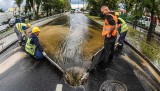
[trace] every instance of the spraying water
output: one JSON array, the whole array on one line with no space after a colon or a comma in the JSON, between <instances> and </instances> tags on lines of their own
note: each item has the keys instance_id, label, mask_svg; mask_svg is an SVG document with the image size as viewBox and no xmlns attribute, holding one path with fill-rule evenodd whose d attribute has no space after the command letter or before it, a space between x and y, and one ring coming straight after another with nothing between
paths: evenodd
<instances>
[{"instance_id":1,"label":"spraying water","mask_svg":"<svg viewBox=\"0 0 160 91\"><path fill-rule=\"evenodd\" d=\"M65 78L67 82L68 83L73 86L76 86L81 84L81 82L80 81L82 77L84 72L85 72L85 69L81 66L83 66L83 59L81 50L82 48L83 43L84 45L86 35L88 32L88 28L87 24L88 20L85 16L81 14L75 15L76 14L71 14L69 18L70 19L69 22L69 26L70 30L68 35L64 41L64 44L63 42L62 47L60 51L60 55L61 59L60 62L62 63L59 63L63 69L65 69L66 74Z\"/></svg>"},{"instance_id":2,"label":"spraying water","mask_svg":"<svg viewBox=\"0 0 160 91\"><path fill-rule=\"evenodd\" d=\"M88 22L87 18L83 15L82 14L76 15L72 14L74 15L70 15L69 26L70 26L70 30L68 35L64 41L64 43L62 45L61 51L60 55L61 53L61 59L62 57L61 61L63 61L63 65L64 69L76 66L82 66L83 64L82 54L81 52L82 46L85 41L85 36L88 32L88 27L86 23Z\"/></svg>"}]
</instances>

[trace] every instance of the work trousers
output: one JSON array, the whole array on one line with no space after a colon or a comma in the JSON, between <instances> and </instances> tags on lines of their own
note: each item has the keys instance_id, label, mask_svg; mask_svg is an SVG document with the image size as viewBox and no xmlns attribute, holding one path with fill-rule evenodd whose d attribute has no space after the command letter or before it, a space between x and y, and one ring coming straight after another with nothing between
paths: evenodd
<instances>
[{"instance_id":1,"label":"work trousers","mask_svg":"<svg viewBox=\"0 0 160 91\"><path fill-rule=\"evenodd\" d=\"M124 43L127 32L128 31L124 31L126 32L120 33L120 36L118 40L118 44L117 48L121 50L123 47L123 43Z\"/></svg>"},{"instance_id":2,"label":"work trousers","mask_svg":"<svg viewBox=\"0 0 160 91\"><path fill-rule=\"evenodd\" d=\"M41 51L37 48L35 52L34 58L35 57L37 59L42 59L44 57L42 53L42 51Z\"/></svg>"},{"instance_id":3,"label":"work trousers","mask_svg":"<svg viewBox=\"0 0 160 91\"><path fill-rule=\"evenodd\" d=\"M18 41L21 42L22 40L22 33L15 27L17 26L14 26L14 30L18 38Z\"/></svg>"},{"instance_id":4,"label":"work trousers","mask_svg":"<svg viewBox=\"0 0 160 91\"><path fill-rule=\"evenodd\" d=\"M102 64L103 62L103 66L105 66L112 61L114 52L114 47L116 39L116 36L113 37L113 36L110 38L105 37L104 42L104 48L103 55L104 53Z\"/></svg>"}]
</instances>

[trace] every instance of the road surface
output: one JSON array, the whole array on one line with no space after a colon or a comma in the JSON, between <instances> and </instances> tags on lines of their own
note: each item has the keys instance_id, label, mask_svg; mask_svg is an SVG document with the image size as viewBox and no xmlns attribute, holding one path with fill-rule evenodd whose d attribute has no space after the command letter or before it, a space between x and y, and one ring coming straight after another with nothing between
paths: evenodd
<instances>
[{"instance_id":1,"label":"road surface","mask_svg":"<svg viewBox=\"0 0 160 91\"><path fill-rule=\"evenodd\" d=\"M115 54L113 60L113 61L105 70L101 70L97 68L96 68L92 71L91 72L87 81L85 85L78 87L71 87L67 84L65 82L63 78L63 74L54 66L47 60L36 60L31 57L27 54L20 48L17 46L20 46L16 43L0 55L0 86L0 91L54 91L61 85L56 85L61 83L62 87L62 91L99 91L99 89L101 89L100 91L105 91L102 89L110 89L110 91L114 91L112 90L119 91L119 90L126 91L144 91L159 90L159 88L157 88L157 84L151 79L146 78L142 73L141 75L141 68L138 69L139 65L143 65L140 63L142 59L136 55L136 53L131 50L128 46L125 46L125 48L122 53ZM13 53L9 54L12 50L15 50L15 48L17 49ZM151 73L147 71L149 74Z\"/></svg>"}]
</instances>

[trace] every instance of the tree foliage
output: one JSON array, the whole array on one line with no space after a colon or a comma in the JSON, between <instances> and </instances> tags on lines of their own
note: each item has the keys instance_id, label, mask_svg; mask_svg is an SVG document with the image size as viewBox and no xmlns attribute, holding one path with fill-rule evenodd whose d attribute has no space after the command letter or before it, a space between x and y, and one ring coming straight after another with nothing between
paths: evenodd
<instances>
[{"instance_id":1,"label":"tree foliage","mask_svg":"<svg viewBox=\"0 0 160 91\"><path fill-rule=\"evenodd\" d=\"M88 1L88 8L89 8L92 15L95 15L100 14L100 7L104 5L108 6L110 9L115 11L116 10L119 3L123 3L127 12L127 14L130 13L132 17L133 16L134 18L134 24L136 27L137 20L141 17L146 14L150 15L151 19L151 23L148 31L148 39L147 39L148 41L151 36L153 27L153 22L155 15L160 16L160 0L86 0L87 3Z\"/></svg>"},{"instance_id":2,"label":"tree foliage","mask_svg":"<svg viewBox=\"0 0 160 91\"><path fill-rule=\"evenodd\" d=\"M19 8L19 17L20 15L21 10L20 12L22 2L24 1L22 0L15 0L15 5L16 3Z\"/></svg>"},{"instance_id":3,"label":"tree foliage","mask_svg":"<svg viewBox=\"0 0 160 91\"><path fill-rule=\"evenodd\" d=\"M32 9L34 13L35 11L35 16L38 17L39 12L40 8L42 12L43 10L45 12L47 16L52 14L53 12L51 11L59 12L61 8L64 12L64 10L67 10L71 8L70 4L68 0L26 0L26 11L29 10L31 11ZM36 4L36 8L35 6Z\"/></svg>"},{"instance_id":4,"label":"tree foliage","mask_svg":"<svg viewBox=\"0 0 160 91\"><path fill-rule=\"evenodd\" d=\"M23 1L24 0L15 0L15 5L16 3L18 7L20 7Z\"/></svg>"},{"instance_id":5,"label":"tree foliage","mask_svg":"<svg viewBox=\"0 0 160 91\"><path fill-rule=\"evenodd\" d=\"M88 1L88 8L92 10L90 11L92 11L94 15L100 14L100 7L104 5L108 6L111 10L114 10L118 8L118 5L117 5L119 2L119 0L86 0L87 3Z\"/></svg>"},{"instance_id":6,"label":"tree foliage","mask_svg":"<svg viewBox=\"0 0 160 91\"><path fill-rule=\"evenodd\" d=\"M2 8L1 7L0 12L4 12Z\"/></svg>"}]
</instances>

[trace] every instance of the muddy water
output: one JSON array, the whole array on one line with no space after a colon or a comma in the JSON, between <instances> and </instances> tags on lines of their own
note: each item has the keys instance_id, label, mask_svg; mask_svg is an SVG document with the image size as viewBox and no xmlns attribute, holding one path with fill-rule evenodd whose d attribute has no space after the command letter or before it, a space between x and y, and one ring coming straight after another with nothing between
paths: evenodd
<instances>
[{"instance_id":1,"label":"muddy water","mask_svg":"<svg viewBox=\"0 0 160 91\"><path fill-rule=\"evenodd\" d=\"M102 27L96 23L90 20L85 16L82 14L69 14L64 16L63 16L55 20L49 24L41 28L41 33L39 37L40 39L40 41L45 51L49 56L51 58L61 66L65 71L70 72L70 70L73 70L77 72L83 73L88 67L91 61L92 56L103 46L103 38L101 35L101 31Z\"/></svg>"}]
</instances>

